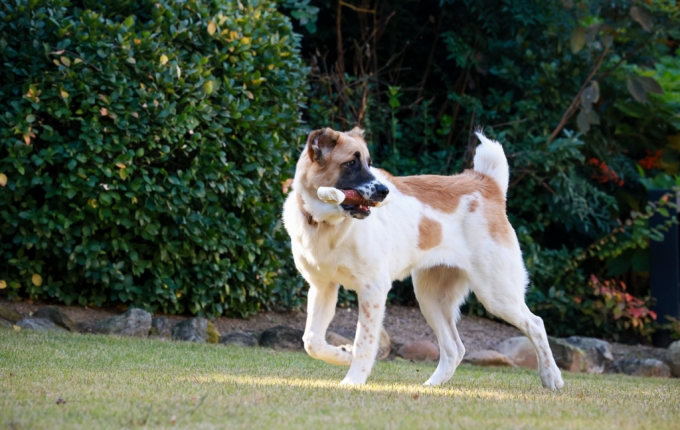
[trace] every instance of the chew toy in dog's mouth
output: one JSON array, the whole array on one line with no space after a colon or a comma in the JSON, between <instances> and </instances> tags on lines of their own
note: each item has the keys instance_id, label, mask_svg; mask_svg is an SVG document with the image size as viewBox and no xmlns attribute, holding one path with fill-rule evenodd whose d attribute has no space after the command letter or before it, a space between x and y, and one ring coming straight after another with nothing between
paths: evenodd
<instances>
[{"instance_id":1,"label":"chew toy in dog's mouth","mask_svg":"<svg viewBox=\"0 0 680 430\"><path fill-rule=\"evenodd\" d=\"M364 199L358 191L354 190L342 190L331 187L320 187L317 191L317 196L323 201L327 203L336 204L340 206L352 216L356 218L362 219L370 215L370 207L375 207L380 203Z\"/></svg>"}]
</instances>

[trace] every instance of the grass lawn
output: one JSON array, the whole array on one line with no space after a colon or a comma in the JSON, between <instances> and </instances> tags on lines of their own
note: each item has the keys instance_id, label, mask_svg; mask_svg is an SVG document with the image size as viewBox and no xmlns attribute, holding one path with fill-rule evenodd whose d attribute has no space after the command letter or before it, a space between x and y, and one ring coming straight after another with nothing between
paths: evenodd
<instances>
[{"instance_id":1,"label":"grass lawn","mask_svg":"<svg viewBox=\"0 0 680 430\"><path fill-rule=\"evenodd\" d=\"M327 428L338 424L345 428L598 428L650 428L680 428L680 380L674 379L638 378L615 375L592 376L565 373L566 387L558 393L543 389L535 372L518 369L502 369L461 366L448 384L439 388L420 387L434 369L434 364L416 364L400 361L377 363L366 387L341 389L338 385L346 370L314 360L302 353L277 352L258 348L243 348L102 336L0 330L0 429L153 427L202 428Z\"/></svg>"}]
</instances>

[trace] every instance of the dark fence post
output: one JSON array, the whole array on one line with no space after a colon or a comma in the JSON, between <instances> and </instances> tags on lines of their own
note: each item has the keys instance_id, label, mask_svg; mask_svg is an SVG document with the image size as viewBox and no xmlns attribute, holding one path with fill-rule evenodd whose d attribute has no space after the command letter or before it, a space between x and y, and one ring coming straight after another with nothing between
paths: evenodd
<instances>
[{"instance_id":1,"label":"dark fence post","mask_svg":"<svg viewBox=\"0 0 680 430\"><path fill-rule=\"evenodd\" d=\"M664 240L660 242L650 240L650 290L654 303L652 308L657 314L657 321L662 324L669 322L665 316L680 317L680 238L678 234L678 225L674 224L664 235ZM654 345L660 347L667 347L671 341L669 331L657 331L653 336ZM673 193L673 190L649 190L648 196L650 201L659 201L665 193ZM656 213L650 220L650 228L656 227L664 223L668 218ZM677 212L669 207L670 216L678 217Z\"/></svg>"}]
</instances>

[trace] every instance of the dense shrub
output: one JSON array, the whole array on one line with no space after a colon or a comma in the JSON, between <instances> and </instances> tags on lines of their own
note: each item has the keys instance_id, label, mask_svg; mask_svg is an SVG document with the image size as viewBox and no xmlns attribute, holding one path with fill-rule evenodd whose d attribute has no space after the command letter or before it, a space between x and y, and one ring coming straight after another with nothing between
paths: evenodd
<instances>
[{"instance_id":1,"label":"dense shrub","mask_svg":"<svg viewBox=\"0 0 680 430\"><path fill-rule=\"evenodd\" d=\"M289 251L278 219L283 197L280 182L289 171L300 141L299 112L306 75L288 19L278 13L271 2L174 0L120 1L17 0L0 4L0 171L7 183L0 190L0 277L8 286L4 294L87 304L121 303L166 311L214 315L226 312L248 314L277 298L285 301L300 281L288 273Z\"/></svg>"}]
</instances>

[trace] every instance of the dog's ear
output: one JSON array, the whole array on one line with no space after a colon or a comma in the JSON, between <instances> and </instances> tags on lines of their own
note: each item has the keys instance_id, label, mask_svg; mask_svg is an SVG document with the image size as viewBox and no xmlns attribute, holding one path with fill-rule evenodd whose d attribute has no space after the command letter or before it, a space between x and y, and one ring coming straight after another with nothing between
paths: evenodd
<instances>
[{"instance_id":1,"label":"dog's ear","mask_svg":"<svg viewBox=\"0 0 680 430\"><path fill-rule=\"evenodd\" d=\"M357 126L356 125L353 129L346 133L349 135L363 139L364 139L364 135L365 133L363 129Z\"/></svg>"},{"instance_id":2,"label":"dog's ear","mask_svg":"<svg viewBox=\"0 0 680 430\"><path fill-rule=\"evenodd\" d=\"M323 129L315 130L310 133L307 140L307 148L310 159L323 165L325 162L325 157L332 152L337 143L339 133L329 128L325 128Z\"/></svg>"}]
</instances>

